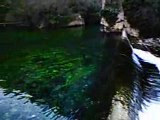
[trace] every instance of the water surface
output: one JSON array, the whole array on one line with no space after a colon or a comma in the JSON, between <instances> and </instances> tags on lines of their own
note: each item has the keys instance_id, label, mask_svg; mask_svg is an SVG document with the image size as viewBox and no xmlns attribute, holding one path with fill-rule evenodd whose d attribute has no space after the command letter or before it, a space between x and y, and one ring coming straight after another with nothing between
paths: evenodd
<instances>
[{"instance_id":1,"label":"water surface","mask_svg":"<svg viewBox=\"0 0 160 120\"><path fill-rule=\"evenodd\" d=\"M111 34L103 36L99 31L99 27L92 27L84 28L78 27L80 28L74 28L54 30L30 30L8 29L0 31L0 115L2 120L10 119L13 120L56 120L54 119L63 120L72 120L76 119L81 120L106 120L109 114L123 114L117 111L122 111L132 119L140 119L147 118L148 112L153 115L150 111L156 111L154 103L159 101L160 82L159 84L160 77L158 69L159 63L159 58L150 53L137 49L133 50L128 42L121 40L120 34ZM118 102L119 100L123 107L116 111L114 105ZM150 106L147 109L146 105ZM148 55L152 57L145 57Z\"/></svg>"},{"instance_id":2,"label":"water surface","mask_svg":"<svg viewBox=\"0 0 160 120\"><path fill-rule=\"evenodd\" d=\"M57 116L60 114L68 117L68 119L73 119L72 116L81 109L85 109L85 106L88 106L93 103L87 95L88 90L92 81L96 68L98 68L97 64L99 63L101 59L102 43L100 34L97 26L92 28L77 28L53 30L46 31L44 30L40 31L30 30L16 30L14 29L4 30L0 32L0 82L1 88L5 89L6 93L11 93L16 90L20 91L20 93L26 93L32 96L30 100L31 103L37 103L40 105L48 105L48 109L51 109L48 114L54 112L54 110L58 111ZM17 120L19 116L11 118ZM41 119L44 120L43 116ZM31 111L33 109L29 108ZM10 98L6 96L9 99ZM17 103L17 101L14 102Z\"/></svg>"}]
</instances>

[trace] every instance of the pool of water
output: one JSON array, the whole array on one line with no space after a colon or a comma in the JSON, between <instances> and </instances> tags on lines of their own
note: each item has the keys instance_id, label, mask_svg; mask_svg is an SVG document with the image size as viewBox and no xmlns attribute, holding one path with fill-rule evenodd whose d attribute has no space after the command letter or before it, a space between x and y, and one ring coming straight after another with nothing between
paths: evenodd
<instances>
[{"instance_id":1,"label":"pool of water","mask_svg":"<svg viewBox=\"0 0 160 120\"><path fill-rule=\"evenodd\" d=\"M28 94L33 97L29 98L32 108L27 107L31 112L34 108L34 104L48 106L48 110L51 111L47 114L54 112L54 110L58 111L56 116L61 115L67 116L70 120L73 115L74 114L87 106L91 105L92 101L87 95L88 90L93 79L95 75L96 68L98 68L97 64L101 61L102 43L102 38L98 30L98 27L91 28L79 28L61 29L54 31L51 30L47 31L21 30L9 29L1 31L0 32L0 83L1 89L5 89L8 94L18 90L20 93L24 93ZM7 115L12 116L12 120L17 120L23 116L23 109L19 110L19 112L22 111L18 116L15 112L13 115ZM22 105L24 100L14 101L16 104L20 101ZM6 100L11 101L13 99L6 96ZM19 105L13 107L16 107L13 109L19 109ZM2 90L2 99L5 95ZM29 106L24 101L25 106ZM6 104L6 106L10 107L10 104ZM0 107L1 111L4 107ZM36 118L39 119L43 119L45 118ZM8 119L7 117L2 119Z\"/></svg>"},{"instance_id":2,"label":"pool of water","mask_svg":"<svg viewBox=\"0 0 160 120\"><path fill-rule=\"evenodd\" d=\"M137 55L134 56L138 62L135 62L132 55L134 51L129 44L121 40L120 39L120 35L112 34L104 36L99 32L99 27L95 26L86 28L82 27L65 29L51 30L44 30L8 29L0 31L0 116L0 120L70 120L104 120L108 119L108 115L111 114L111 118L116 118L112 116L121 116L123 111L124 115L128 116L134 120L139 117L141 119L146 118L149 110L156 110L154 101L159 102L159 90L160 86L159 79L159 72L156 66L159 62L159 58L138 49ZM145 56L149 55L152 56L152 63L148 60L142 60L144 59L149 59L141 56ZM147 104L149 106L147 110L145 110ZM117 106L120 103L122 107ZM155 58L157 62L153 62Z\"/></svg>"}]
</instances>

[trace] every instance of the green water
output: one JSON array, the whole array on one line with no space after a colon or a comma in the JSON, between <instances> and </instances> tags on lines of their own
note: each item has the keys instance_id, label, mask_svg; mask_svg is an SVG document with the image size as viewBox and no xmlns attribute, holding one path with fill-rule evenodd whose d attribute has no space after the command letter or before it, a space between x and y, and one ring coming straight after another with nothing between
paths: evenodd
<instances>
[{"instance_id":1,"label":"green water","mask_svg":"<svg viewBox=\"0 0 160 120\"><path fill-rule=\"evenodd\" d=\"M111 112L117 112L111 109L116 105L117 101L122 101L123 106L127 106L125 112L132 118L136 118L138 108L143 102L143 96L140 92L146 92L144 85L149 83L143 83L146 73L141 73L142 69L137 67L133 60L133 52L129 42L121 39L121 33L101 34L98 26L93 27L82 27L52 30L40 30L18 29L6 29L0 31L0 120L106 120ZM145 69L147 72L150 66L145 64L140 60ZM125 108L119 107L117 111L123 110ZM118 112L112 116L123 114ZM136 90L137 94L133 94ZM121 100L122 97L125 100ZM134 100L140 100L138 102ZM145 81L147 82L147 77Z\"/></svg>"},{"instance_id":2,"label":"green water","mask_svg":"<svg viewBox=\"0 0 160 120\"><path fill-rule=\"evenodd\" d=\"M97 65L100 63L102 55L102 38L99 32L99 27L92 27L88 28L76 28L53 30L44 30L40 31L32 30L23 30L9 29L0 31L0 84L1 88L5 89L5 93L9 94L15 91L20 91L17 93L25 93L30 95L29 99L30 101L39 105L48 105L53 112L52 108L56 108L57 114L69 117L75 114L84 109L90 109L87 116L91 117L94 112L96 108L93 107L93 102L88 93L92 83L96 76L96 72L99 66ZM87 119L86 115L83 116Z\"/></svg>"},{"instance_id":3,"label":"green water","mask_svg":"<svg viewBox=\"0 0 160 120\"><path fill-rule=\"evenodd\" d=\"M0 31L0 120L107 120L109 115L112 117L118 117L124 114L128 115L132 120L138 118L138 113L141 109L141 106L145 106L144 101L148 101L149 104L152 99L156 101L159 96L159 90L160 86L159 79L159 74L155 65L144 61L135 55L131 47L129 42L121 39L121 34L116 33L103 34L99 32L99 27L95 26L96 27L82 27L53 30L39 30L17 29L6 29ZM122 104L122 107L116 105L118 102ZM133 60L138 60L140 66ZM112 109L117 107L119 109Z\"/></svg>"}]
</instances>

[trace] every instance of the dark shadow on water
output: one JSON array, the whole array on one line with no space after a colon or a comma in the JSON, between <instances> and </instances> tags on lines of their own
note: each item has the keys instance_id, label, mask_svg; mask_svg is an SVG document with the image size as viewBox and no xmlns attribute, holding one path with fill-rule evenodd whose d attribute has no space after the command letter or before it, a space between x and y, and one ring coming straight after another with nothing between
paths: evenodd
<instances>
[{"instance_id":1,"label":"dark shadow on water","mask_svg":"<svg viewBox=\"0 0 160 120\"><path fill-rule=\"evenodd\" d=\"M135 73L135 68L134 64L132 60L132 50L130 46L127 41L125 41L121 40L121 34L119 33L111 33L109 34L105 34L104 36L103 55L102 60L99 67L96 72L97 72L96 79L93 79L92 83L89 89L88 94L93 103L89 108L83 109L85 111L81 111L80 116L77 117L81 120L91 120L89 119L96 120L106 120L108 117L109 112L111 112L110 109L112 104L112 100L117 91L120 91L120 89L123 89L122 93L119 93L126 97L126 102L129 102L131 95L132 85Z\"/></svg>"}]
</instances>

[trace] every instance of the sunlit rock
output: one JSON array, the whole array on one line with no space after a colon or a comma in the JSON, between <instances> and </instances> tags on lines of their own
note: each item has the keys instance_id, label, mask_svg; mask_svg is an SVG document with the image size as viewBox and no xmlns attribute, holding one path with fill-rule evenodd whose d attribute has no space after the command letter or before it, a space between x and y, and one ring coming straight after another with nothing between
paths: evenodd
<instances>
[{"instance_id":1,"label":"sunlit rock","mask_svg":"<svg viewBox=\"0 0 160 120\"><path fill-rule=\"evenodd\" d=\"M81 26L85 25L85 24L84 20L80 14L76 14L78 15L75 15L75 19L68 23L70 24L66 25L71 27L72 26Z\"/></svg>"}]
</instances>

